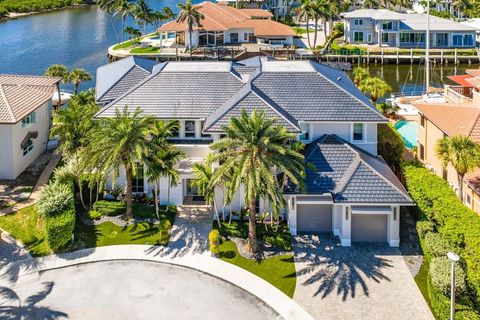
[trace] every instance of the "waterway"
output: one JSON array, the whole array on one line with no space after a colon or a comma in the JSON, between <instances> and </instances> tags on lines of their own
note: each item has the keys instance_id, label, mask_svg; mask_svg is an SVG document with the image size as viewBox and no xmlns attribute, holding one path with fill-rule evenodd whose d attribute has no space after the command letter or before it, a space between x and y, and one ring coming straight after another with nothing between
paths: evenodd
<instances>
[{"instance_id":1,"label":"waterway","mask_svg":"<svg viewBox=\"0 0 480 320\"><path fill-rule=\"evenodd\" d=\"M95 6L84 6L23 17L13 20L0 22L0 73L34 74L41 75L51 64L63 64L70 68L84 68L93 75L98 67L108 62L107 57L107 48L118 41L109 15L101 11ZM424 68L418 65L378 65L370 64L369 69L371 73L384 79L391 85L393 92L403 92L422 91ZM446 81L446 76L454 74L462 74L467 67L474 68L479 65L450 65L441 67L434 67L432 73L432 85L439 86ZM183 0L149 0L150 4L156 11L167 5L176 11L176 4ZM81 90L95 86L95 79L81 84ZM120 21L117 21L117 30L120 30ZM133 21L129 18L128 25L133 25Z\"/></svg>"}]
</instances>

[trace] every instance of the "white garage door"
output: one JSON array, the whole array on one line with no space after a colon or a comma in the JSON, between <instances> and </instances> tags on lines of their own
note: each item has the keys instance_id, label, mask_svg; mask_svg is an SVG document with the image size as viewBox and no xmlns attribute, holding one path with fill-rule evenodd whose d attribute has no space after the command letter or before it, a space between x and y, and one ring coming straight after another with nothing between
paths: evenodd
<instances>
[{"instance_id":1,"label":"white garage door","mask_svg":"<svg viewBox=\"0 0 480 320\"><path fill-rule=\"evenodd\" d=\"M387 221L388 215L384 214L353 214L352 217L351 231L352 241L355 242L387 242Z\"/></svg>"},{"instance_id":2,"label":"white garage door","mask_svg":"<svg viewBox=\"0 0 480 320\"><path fill-rule=\"evenodd\" d=\"M297 232L303 232L307 233L311 232L313 233L320 232L332 232L332 206L323 204L297 204Z\"/></svg>"}]
</instances>

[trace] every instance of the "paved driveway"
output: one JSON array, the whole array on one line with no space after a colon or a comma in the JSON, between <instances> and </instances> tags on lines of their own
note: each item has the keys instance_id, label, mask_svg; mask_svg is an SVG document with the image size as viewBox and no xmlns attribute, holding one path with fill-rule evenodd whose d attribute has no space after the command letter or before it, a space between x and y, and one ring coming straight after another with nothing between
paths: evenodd
<instances>
[{"instance_id":1,"label":"paved driveway","mask_svg":"<svg viewBox=\"0 0 480 320\"><path fill-rule=\"evenodd\" d=\"M341 247L337 239L329 236L306 235L294 237L294 244L295 262L297 273L297 281L294 299L312 315L317 319L346 319L350 320L361 319L378 320L411 319L434 319L428 307L404 261L399 249L379 246L367 246Z\"/></svg>"}]
</instances>

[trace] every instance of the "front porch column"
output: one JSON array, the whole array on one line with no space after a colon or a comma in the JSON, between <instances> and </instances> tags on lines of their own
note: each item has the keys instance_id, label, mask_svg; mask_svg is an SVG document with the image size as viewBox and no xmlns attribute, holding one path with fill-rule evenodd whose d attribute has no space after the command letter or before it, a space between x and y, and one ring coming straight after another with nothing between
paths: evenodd
<instances>
[{"instance_id":1,"label":"front porch column","mask_svg":"<svg viewBox=\"0 0 480 320\"><path fill-rule=\"evenodd\" d=\"M349 206L345 206L342 211L342 216L341 223L342 225L340 237L341 245L344 246L351 246L351 207Z\"/></svg>"},{"instance_id":2,"label":"front porch column","mask_svg":"<svg viewBox=\"0 0 480 320\"><path fill-rule=\"evenodd\" d=\"M288 203L288 224L290 231L291 235L297 235L297 227L296 229L297 221L296 201L296 196L293 196L288 199L287 205Z\"/></svg>"},{"instance_id":3,"label":"front porch column","mask_svg":"<svg viewBox=\"0 0 480 320\"><path fill-rule=\"evenodd\" d=\"M387 236L390 247L399 247L400 241L400 207L398 206L392 206L392 213L388 215L388 217Z\"/></svg>"}]
</instances>

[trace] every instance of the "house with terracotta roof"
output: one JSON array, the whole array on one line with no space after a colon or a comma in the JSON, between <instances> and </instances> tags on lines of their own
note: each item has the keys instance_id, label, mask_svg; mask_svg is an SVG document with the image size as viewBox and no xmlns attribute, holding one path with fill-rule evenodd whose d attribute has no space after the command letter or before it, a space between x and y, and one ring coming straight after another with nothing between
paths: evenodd
<instances>
[{"instance_id":1,"label":"house with terracotta roof","mask_svg":"<svg viewBox=\"0 0 480 320\"><path fill-rule=\"evenodd\" d=\"M0 179L13 180L31 163L46 150L51 124L52 98L57 89L57 85L62 78L50 77L0 74Z\"/></svg>"},{"instance_id":2,"label":"house with terracotta roof","mask_svg":"<svg viewBox=\"0 0 480 320\"><path fill-rule=\"evenodd\" d=\"M451 137L460 135L467 136L475 142L480 143L480 106L476 106L464 104L443 103L441 104L415 104L419 112L418 143L418 157L425 165L429 169L445 179L458 194L459 190L457 175L455 169L450 164L445 168L436 153L436 147L439 140L447 136ZM480 170L467 175L464 180L463 196L465 205L479 213L480 213Z\"/></svg>"},{"instance_id":3,"label":"house with terracotta roof","mask_svg":"<svg viewBox=\"0 0 480 320\"><path fill-rule=\"evenodd\" d=\"M467 69L465 74L461 75L447 76L451 81L455 83L455 85L444 85L444 96L449 102L456 103L462 103L480 105L480 69Z\"/></svg>"},{"instance_id":4,"label":"house with terracotta roof","mask_svg":"<svg viewBox=\"0 0 480 320\"><path fill-rule=\"evenodd\" d=\"M272 14L266 10L248 8L244 9L237 9L224 3L203 2L196 5L198 11L201 12L204 18L199 23L194 25L192 35L192 47L205 46L221 46L227 44L256 43L265 45L280 46L293 44L293 38L296 34L290 26L271 20ZM188 47L190 42L189 39L188 25L186 22L180 23L175 20L162 25L158 32L175 33L175 44Z\"/></svg>"}]
</instances>

